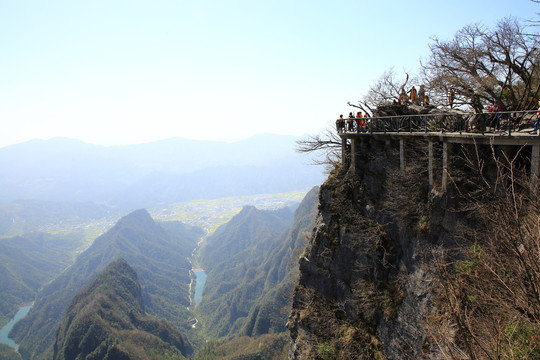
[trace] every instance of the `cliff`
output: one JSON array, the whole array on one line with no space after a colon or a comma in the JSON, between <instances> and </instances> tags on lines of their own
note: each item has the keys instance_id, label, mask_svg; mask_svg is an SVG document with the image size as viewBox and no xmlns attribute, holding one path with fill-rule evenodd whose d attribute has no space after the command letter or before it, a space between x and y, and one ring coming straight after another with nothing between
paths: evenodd
<instances>
[{"instance_id":1,"label":"cliff","mask_svg":"<svg viewBox=\"0 0 540 360\"><path fill-rule=\"evenodd\" d=\"M534 250L538 244L538 230L528 226L538 220L536 203L525 184L518 184L514 177L503 177L512 167L493 160L502 153L489 148L455 147L451 150L452 165L450 169L452 182L447 191L440 191L440 178L436 177L434 188L429 187L424 142L408 143L407 168L400 170L398 142L379 141L373 137L364 140L356 159L356 171L349 169L347 162L332 173L320 189L318 214L308 247L299 261L300 274L288 323L292 340L289 356L293 359L408 359L483 358L506 352L532 359L538 355L538 339L540 339L538 290L539 280L538 255ZM527 159L519 150L505 148L505 159ZM515 216L522 220L523 234L516 235ZM514 215L506 216L508 209L515 211ZM518 190L524 195L516 201ZM497 253L497 260L489 255ZM521 300L514 299L518 292ZM509 189L515 191L513 199Z\"/></svg>"}]
</instances>

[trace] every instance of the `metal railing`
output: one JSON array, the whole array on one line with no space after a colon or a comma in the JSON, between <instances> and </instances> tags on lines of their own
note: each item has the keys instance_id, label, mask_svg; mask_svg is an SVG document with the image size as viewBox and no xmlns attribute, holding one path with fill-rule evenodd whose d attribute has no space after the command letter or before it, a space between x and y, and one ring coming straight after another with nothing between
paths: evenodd
<instances>
[{"instance_id":1,"label":"metal railing","mask_svg":"<svg viewBox=\"0 0 540 360\"><path fill-rule=\"evenodd\" d=\"M535 122L536 118L537 110L529 110L525 111L512 111L487 113L434 113L419 115L380 116L376 117L363 118L364 126L358 126L360 119L339 119L335 122L338 133L375 133L398 132L437 132L482 133L497 130L501 130L505 132L510 136L513 131L516 131L523 127L530 127Z\"/></svg>"}]
</instances>

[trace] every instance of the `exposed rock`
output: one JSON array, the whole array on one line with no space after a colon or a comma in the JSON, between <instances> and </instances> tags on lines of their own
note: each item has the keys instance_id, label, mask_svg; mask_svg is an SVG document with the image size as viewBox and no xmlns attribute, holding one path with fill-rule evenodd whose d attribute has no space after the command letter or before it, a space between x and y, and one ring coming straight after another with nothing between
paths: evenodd
<instances>
[{"instance_id":1,"label":"exposed rock","mask_svg":"<svg viewBox=\"0 0 540 360\"><path fill-rule=\"evenodd\" d=\"M427 176L413 167L405 173L399 173L399 152L396 145L378 143L375 139L368 139L363 145L366 150L359 157L358 173L354 174L343 169L334 172L320 189L318 218L305 256L300 259L300 279L295 291L293 305L288 324L293 339L289 354L292 359L316 359L331 356L342 359L437 359L443 356L429 343L424 323L433 307L435 293L431 265L431 251L452 238L447 234L453 225L451 204L447 204L447 193L428 192ZM417 154L419 167L426 160ZM394 105L396 111L402 106Z\"/></svg>"}]
</instances>

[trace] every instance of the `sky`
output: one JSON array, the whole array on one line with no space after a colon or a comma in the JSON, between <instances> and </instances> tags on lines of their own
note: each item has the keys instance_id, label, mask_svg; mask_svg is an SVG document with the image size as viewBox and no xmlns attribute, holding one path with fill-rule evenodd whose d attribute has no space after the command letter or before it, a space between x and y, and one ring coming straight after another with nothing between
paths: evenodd
<instances>
[{"instance_id":1,"label":"sky","mask_svg":"<svg viewBox=\"0 0 540 360\"><path fill-rule=\"evenodd\" d=\"M431 38L450 39L463 26L477 22L491 28L500 19L510 16L523 20L539 19L540 5L527 0L382 1L346 0L147 0L0 0L0 147L39 138L68 137L99 145L122 145L143 143L175 137L205 140L236 141L261 133L269 133L299 136L318 133L332 125L339 114L354 111L346 102L356 103L386 70L393 68L395 72L417 73L420 59L428 58Z\"/></svg>"}]
</instances>

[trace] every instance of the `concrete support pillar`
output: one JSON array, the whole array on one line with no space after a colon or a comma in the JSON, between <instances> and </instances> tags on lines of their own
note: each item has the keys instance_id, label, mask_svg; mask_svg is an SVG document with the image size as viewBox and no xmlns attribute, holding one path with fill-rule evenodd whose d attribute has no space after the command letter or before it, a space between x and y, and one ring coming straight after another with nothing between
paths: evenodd
<instances>
[{"instance_id":1,"label":"concrete support pillar","mask_svg":"<svg viewBox=\"0 0 540 360\"><path fill-rule=\"evenodd\" d=\"M534 189L537 186L538 182L538 175L539 157L540 145L533 145L532 147L531 160L530 169L531 185Z\"/></svg>"},{"instance_id":2,"label":"concrete support pillar","mask_svg":"<svg viewBox=\"0 0 540 360\"><path fill-rule=\"evenodd\" d=\"M443 163L442 184L442 190L446 190L447 188L448 174L448 145L447 141L443 141Z\"/></svg>"},{"instance_id":3,"label":"concrete support pillar","mask_svg":"<svg viewBox=\"0 0 540 360\"><path fill-rule=\"evenodd\" d=\"M351 166L354 172L358 171L357 170L357 157L359 146L358 140L356 138L352 138L351 141Z\"/></svg>"},{"instance_id":4,"label":"concrete support pillar","mask_svg":"<svg viewBox=\"0 0 540 360\"><path fill-rule=\"evenodd\" d=\"M345 164L347 156L347 139L343 137L342 138L342 164Z\"/></svg>"},{"instance_id":5,"label":"concrete support pillar","mask_svg":"<svg viewBox=\"0 0 540 360\"><path fill-rule=\"evenodd\" d=\"M428 168L429 180L429 184L430 190L432 189L434 184L433 175L433 142L430 138L428 141Z\"/></svg>"},{"instance_id":6,"label":"concrete support pillar","mask_svg":"<svg viewBox=\"0 0 540 360\"><path fill-rule=\"evenodd\" d=\"M400 169L402 172L405 168L405 162L404 145L404 140L402 139L399 140L400 152Z\"/></svg>"}]
</instances>

